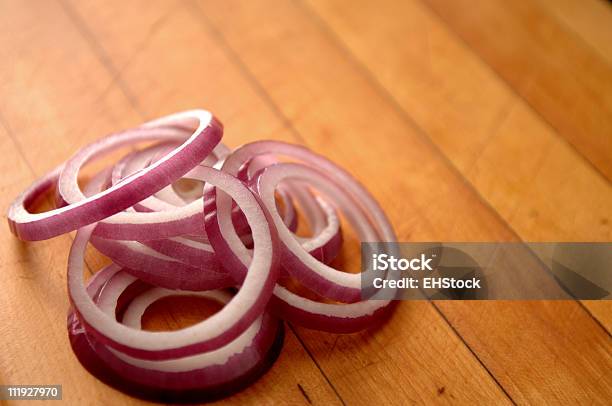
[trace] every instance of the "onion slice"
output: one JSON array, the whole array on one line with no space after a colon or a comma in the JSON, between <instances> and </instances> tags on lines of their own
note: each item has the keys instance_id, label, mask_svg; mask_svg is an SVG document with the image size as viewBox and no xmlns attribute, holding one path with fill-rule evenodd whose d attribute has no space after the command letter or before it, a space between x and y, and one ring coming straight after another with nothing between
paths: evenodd
<instances>
[{"instance_id":1,"label":"onion slice","mask_svg":"<svg viewBox=\"0 0 612 406\"><path fill-rule=\"evenodd\" d=\"M167 243L159 242L151 247L138 241L125 241L109 240L93 236L91 242L101 253L107 256L116 263L126 267L131 274L150 284L171 289L181 289L197 291L228 287L236 285L233 279L221 268L217 259L209 245L195 242L189 245L187 238L181 238L172 246L169 240L163 240ZM100 192L108 180L110 171L106 169L96 174L84 188L84 195L90 196ZM174 249L173 256L165 255L162 251ZM180 260L176 257L188 259Z\"/></svg>"},{"instance_id":2,"label":"onion slice","mask_svg":"<svg viewBox=\"0 0 612 406\"><path fill-rule=\"evenodd\" d=\"M34 182L9 207L8 220L11 231L23 240L41 240L77 229L68 258L68 290L71 306L67 322L70 341L78 360L96 377L120 390L142 398L174 403L207 401L231 393L257 379L277 358L284 338L284 320L304 327L336 333L351 333L375 326L385 320L393 308L392 289L364 289L361 275L343 272L330 265L342 248L342 221L347 221L362 241L396 242L395 231L375 198L349 173L326 158L300 146L274 141L253 142L231 151L221 141L223 126L211 113L203 110L191 110L150 121L136 128L112 134L82 148L66 162ZM192 326L174 331L143 331L142 318L147 308L164 297L191 296L213 300L225 305L220 311ZM84 166L126 146L132 150L94 176L83 189L77 181ZM85 281L83 269L86 248L90 243L114 262ZM33 214L26 209L54 187L57 209ZM387 279L400 277L397 273L388 272ZM311 234L301 234L305 223ZM303 291L290 288L297 283ZM133 146L146 143L142 149Z\"/></svg>"},{"instance_id":3,"label":"onion slice","mask_svg":"<svg viewBox=\"0 0 612 406\"><path fill-rule=\"evenodd\" d=\"M21 240L45 240L107 218L131 206L163 188L179 178L200 162L202 156L207 156L221 139L222 125L208 112L201 110L195 110L173 115L147 123L138 129L107 137L84 148L68 161L62 169L58 168L37 181L16 199L9 208L8 219L12 230ZM154 134L165 134L169 137L180 137L186 130L169 127L159 128L165 125L185 125L194 127L194 133L185 140L183 144L165 157L122 183L88 198L82 194L78 188L77 179L80 167L96 155L113 147L137 140L144 140L155 138ZM24 207L48 189L60 172L59 185L60 194L69 205L43 213L31 213Z\"/></svg>"},{"instance_id":4,"label":"onion slice","mask_svg":"<svg viewBox=\"0 0 612 406\"><path fill-rule=\"evenodd\" d=\"M355 210L360 210L368 224L361 224L357 231L362 241L396 241L395 233L386 216L376 201L363 186L344 170L325 158L303 147L276 141L262 141L245 145L234 151L225 161L222 170L232 174L237 174L246 162L260 155L273 154L289 156L324 171L329 180L345 191L355 206ZM279 315L294 323L321 330L341 333L356 332L383 318L391 308L391 300L381 297L381 292L375 292L369 299L347 304L323 303L302 297L277 284L274 290L274 305L270 308ZM241 247L235 243L235 231L232 226L227 207L227 196L221 193L217 194L214 188L205 186L205 201L210 200L204 208L216 213L206 223L206 231L215 250L219 247L223 252L227 262L232 264L231 271L236 281L246 276L246 267L250 259L234 253L241 251ZM288 238L296 238L285 234L281 242L286 243ZM332 287L334 281L322 282Z\"/></svg>"},{"instance_id":5,"label":"onion slice","mask_svg":"<svg viewBox=\"0 0 612 406\"><path fill-rule=\"evenodd\" d=\"M257 199L247 187L235 178L212 168L198 166L198 174L201 180L228 193L244 213L251 229L254 242L252 254L247 251L249 269L240 289L234 298L220 311L207 320L180 331L172 332L154 333L138 331L116 324L98 309L86 292L82 276L84 252L95 226L88 226L79 230L73 242L69 258L68 275L68 288L73 306L88 329L103 343L133 356L149 359L166 359L189 355L199 352L216 349L230 342L243 332L263 311L268 302L278 275L278 243L275 229L270 227L267 211L262 208Z\"/></svg>"},{"instance_id":6,"label":"onion slice","mask_svg":"<svg viewBox=\"0 0 612 406\"><path fill-rule=\"evenodd\" d=\"M236 339L225 346L213 351L175 359L160 361L149 361L131 357L98 342L81 322L72 310L68 318L70 341L77 358L92 374L114 387L136 396L157 401L164 400L169 402L204 401L230 394L251 383L270 367L279 354L283 339L283 324L266 312ZM125 274L114 264L94 276L87 286L88 294L110 318L114 318L120 301L133 285L134 279ZM128 303L122 321L131 328L141 329L141 318L147 308L161 298L172 296L195 296L208 298L223 303L230 302L231 294L220 291L194 293L155 288L127 296Z\"/></svg>"}]
</instances>

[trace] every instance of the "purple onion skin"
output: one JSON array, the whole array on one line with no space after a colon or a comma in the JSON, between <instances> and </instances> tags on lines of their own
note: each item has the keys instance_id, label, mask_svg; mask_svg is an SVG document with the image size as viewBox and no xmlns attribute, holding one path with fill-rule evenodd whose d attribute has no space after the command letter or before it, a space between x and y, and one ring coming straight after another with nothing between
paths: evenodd
<instances>
[{"instance_id":1,"label":"purple onion skin","mask_svg":"<svg viewBox=\"0 0 612 406\"><path fill-rule=\"evenodd\" d=\"M234 280L227 274L216 269L204 271L188 264L181 262L165 260L146 255L134 253L117 242L96 237L92 237L90 241L94 247L103 254L113 260L113 262L126 268L125 271L150 284L170 289L175 289L199 291L230 287L235 285Z\"/></svg>"},{"instance_id":2,"label":"purple onion skin","mask_svg":"<svg viewBox=\"0 0 612 406\"><path fill-rule=\"evenodd\" d=\"M248 317L244 317L232 327L219 336L208 341L191 344L183 347L156 351L133 348L118 342L112 340L96 330L95 326L85 322L82 323L91 335L98 341L102 343L134 357L149 360L165 360L193 355L201 352L214 350L230 342L236 338L243 332L244 332L253 321ZM75 306L71 299L71 306ZM265 308L266 302L261 305ZM262 313L256 313L257 316Z\"/></svg>"},{"instance_id":3,"label":"purple onion skin","mask_svg":"<svg viewBox=\"0 0 612 406\"><path fill-rule=\"evenodd\" d=\"M280 328L280 321L268 313L262 320L262 328L251 343L239 353L232 355L224 365L209 365L189 371L177 372L166 372L135 366L120 359L105 346L101 344L91 336L85 333L87 340L94 351L103 362L119 376L131 382L166 390L183 390L196 389L201 390L216 387L235 380L260 363L265 361L265 357L275 340Z\"/></svg>"},{"instance_id":4,"label":"purple onion skin","mask_svg":"<svg viewBox=\"0 0 612 406\"><path fill-rule=\"evenodd\" d=\"M204 189L203 197L204 205L204 219L205 228L211 244L216 254L221 258L223 258L222 265L236 281L242 282L246 276L247 268L234 253L232 249L222 235L217 219L216 198L216 188L211 185L206 185ZM253 193L253 195L259 204L269 225L273 245L274 245L272 261L273 265L269 275L272 276L267 279L265 289L258 302L263 305L262 297L268 301L272 294L277 279L280 274L280 242L277 231L270 214L259 198L257 194Z\"/></svg>"},{"instance_id":5,"label":"purple onion skin","mask_svg":"<svg viewBox=\"0 0 612 406\"><path fill-rule=\"evenodd\" d=\"M146 177L135 179L113 193L102 196L83 205L75 205L68 211L51 216L39 221L27 222L15 221L8 216L9 229L19 238L25 241L32 241L48 239L77 229L104 219L130 207L178 179L192 168L199 164L198 157L207 156L221 140L224 127L218 119L212 116L212 120L200 136L202 140L189 144L189 149L184 150L177 154L172 162L168 161L162 166L150 171ZM38 196L48 191L51 185L55 184L62 168L59 167L38 180L25 191L27 195L24 204L25 208ZM139 236L147 238L148 233L143 231ZM121 227L113 227L115 235ZM155 227L149 232L155 232ZM134 239L146 239L144 238L130 238Z\"/></svg>"},{"instance_id":6,"label":"purple onion skin","mask_svg":"<svg viewBox=\"0 0 612 406\"><path fill-rule=\"evenodd\" d=\"M99 223L94 233L97 236L102 238L122 240L135 240L144 241L150 239L159 239L180 236L185 234L202 235L204 234L203 226L201 220L201 212L195 215L159 224L119 224L110 224L103 222Z\"/></svg>"},{"instance_id":7,"label":"purple onion skin","mask_svg":"<svg viewBox=\"0 0 612 406\"><path fill-rule=\"evenodd\" d=\"M155 240L141 241L141 243L158 252L189 265L211 272L224 272L216 256L213 252L209 252L199 249L188 247L178 242L168 239Z\"/></svg>"},{"instance_id":8,"label":"purple onion skin","mask_svg":"<svg viewBox=\"0 0 612 406\"><path fill-rule=\"evenodd\" d=\"M117 374L114 370L107 366L94 350L88 340L83 328L75 314L71 312L68 317L68 333L71 347L82 366L95 377L106 384L130 396L146 400L164 403L181 403L181 404L210 402L224 398L239 392L254 383L270 369L280 354L283 345L285 332L283 323L279 324L278 332L270 348L261 362L237 378L220 385L204 389L161 389L155 386L139 383Z\"/></svg>"},{"instance_id":9,"label":"purple onion skin","mask_svg":"<svg viewBox=\"0 0 612 406\"><path fill-rule=\"evenodd\" d=\"M338 256L342 247L343 243L343 238L341 228L329 241L322 246L308 252L312 255L312 256L321 262L328 265Z\"/></svg>"},{"instance_id":10,"label":"purple onion skin","mask_svg":"<svg viewBox=\"0 0 612 406\"><path fill-rule=\"evenodd\" d=\"M377 328L390 318L396 306L397 301L393 301L388 305L378 309L370 315L353 318L346 318L331 316L320 315L306 311L290 305L277 297L273 296L268 306L269 311L278 317L293 325L297 325L311 329L337 334L349 334Z\"/></svg>"},{"instance_id":11,"label":"purple onion skin","mask_svg":"<svg viewBox=\"0 0 612 406\"><path fill-rule=\"evenodd\" d=\"M145 292L154 286L140 280L136 280L123 291L118 298L117 303L115 310L115 318L121 322L124 314L126 310L129 305L136 297ZM97 304L97 297L93 299Z\"/></svg>"},{"instance_id":12,"label":"purple onion skin","mask_svg":"<svg viewBox=\"0 0 612 406\"><path fill-rule=\"evenodd\" d=\"M303 275L300 281L321 295L341 302L352 303L364 300L361 290L334 284L306 266L280 238L271 215L259 196L260 188L260 176L273 160L249 178L248 167L254 160L250 157L239 170L234 164L227 166L249 190L261 208L270 232L271 269L262 277L263 285L252 306L243 306L241 317L219 336L181 347L158 350L144 350L127 340L112 341L121 337L99 331L79 314L74 301L67 320L70 344L79 362L93 375L103 382L129 395L148 400L170 403L191 403L218 400L248 387L268 371L279 356L285 336L284 320L304 327L335 333L353 333L378 327L392 315L397 301L368 313L374 307L358 308L350 318L332 314L348 314L334 304L324 308L291 298L284 301L274 294L280 276ZM88 295L97 303L103 289L115 272L124 271L140 278L122 292L115 305L115 317L120 322L131 300L155 285L173 289L204 290L237 286L244 281L248 268L235 254L230 242L224 239L217 217L216 188L209 184L203 190L203 212L154 224L141 224L136 221L105 223L106 218L127 208L197 167L221 139L224 126L213 116L206 129L172 157L149 170L146 176L136 177L107 193L59 211L42 215L28 214L23 210L38 198L48 194L60 176L75 181L78 170L85 162L78 159L88 156L86 151L68 161L67 167L76 170L72 179L70 170L58 168L38 180L21 195L11 207L8 220L11 231L24 241L46 239L100 221L90 242L115 262L92 278L87 288ZM282 143L267 141L245 145L229 155L224 165L246 159L245 150L258 159L260 153L285 152L333 174L330 179L338 188L348 181L348 196L366 215L366 220L375 223L374 232L386 240L395 241L395 234L384 213L372 196L348 173L323 157L304 148ZM164 372L151 367L136 366L124 360L108 348L112 347L133 356L151 360L167 360L217 349L231 342L249 327L260 315L262 324L254 339L241 351L208 365L198 364L199 368L180 372ZM330 264L337 256L344 241L339 231L309 253L323 264ZM185 235L208 236L215 253L193 252L197 247L186 248L165 238ZM293 199L279 187L285 208L276 207L288 229L295 234L298 220ZM230 223L248 247L250 227L241 208L233 207ZM180 262L145 254L114 241L123 239L142 241ZM59 187L54 195L57 207L70 206L64 198L75 203L68 192L62 197ZM170 124L168 128L190 131L188 127ZM138 210L152 211L143 206ZM147 339L146 344L158 344Z\"/></svg>"}]
</instances>

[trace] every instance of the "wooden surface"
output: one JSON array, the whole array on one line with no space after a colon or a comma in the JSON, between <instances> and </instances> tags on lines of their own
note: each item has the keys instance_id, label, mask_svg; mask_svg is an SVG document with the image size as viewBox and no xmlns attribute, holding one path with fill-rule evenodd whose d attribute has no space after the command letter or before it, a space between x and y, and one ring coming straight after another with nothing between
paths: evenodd
<instances>
[{"instance_id":1,"label":"wooden surface","mask_svg":"<svg viewBox=\"0 0 612 406\"><path fill-rule=\"evenodd\" d=\"M264 137L305 144L348 168L373 192L389 215L402 241L611 241L612 234L612 9L598 0L481 1L477 2L422 0L390 1L309 0L304 2L273 1L141 0L128 2L3 0L0 4L0 181L3 212L15 195L82 145L104 134L170 112L199 106L211 110L225 123L225 141L230 147ZM401 304L391 320L379 330L344 337L292 327L280 358L270 372L251 387L225 401L234 404L515 403L609 404L612 395L611 302L560 302L417 302ZM28 245L16 241L5 227L0 244L0 384L63 384L64 400L71 404L143 404L105 386L84 371L70 351L65 326L67 306L65 267L71 235ZM153 324L172 326L166 313L159 311ZM90 252L87 263L94 272L102 259Z\"/></svg>"}]
</instances>

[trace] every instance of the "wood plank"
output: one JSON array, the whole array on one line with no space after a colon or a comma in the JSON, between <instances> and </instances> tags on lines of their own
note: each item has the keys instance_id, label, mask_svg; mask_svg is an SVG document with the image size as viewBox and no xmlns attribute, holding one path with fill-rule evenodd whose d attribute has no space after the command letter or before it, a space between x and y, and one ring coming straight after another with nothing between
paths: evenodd
<instances>
[{"instance_id":1,"label":"wood plank","mask_svg":"<svg viewBox=\"0 0 612 406\"><path fill-rule=\"evenodd\" d=\"M27 244L17 241L9 232L3 232L0 238L0 284L3 290L0 300L2 310L0 317L0 384L28 384L63 385L63 400L73 403L87 403L94 399L100 404L119 402L127 405L142 404L124 395L113 393L91 376L79 365L70 348L66 328L66 319L68 304L65 276L66 256L71 239L67 235L48 241ZM4 128L0 127L0 143L4 156L0 165L1 172L9 175L0 177L1 205L6 208L13 198L34 180L33 173ZM64 251L66 255L56 255ZM7 217L3 214L4 223Z\"/></svg>"},{"instance_id":2,"label":"wood plank","mask_svg":"<svg viewBox=\"0 0 612 406\"><path fill-rule=\"evenodd\" d=\"M610 241L612 237L612 189L608 181L565 142L524 101L509 88L432 13L417 1L394 2L384 1L379 3L346 1L329 2L313 0L309 3L312 8L403 109L427 134L475 188L517 233L524 241ZM609 331L612 327L612 307L586 304ZM403 38L412 38L408 43L402 43Z\"/></svg>"},{"instance_id":3,"label":"wood plank","mask_svg":"<svg viewBox=\"0 0 612 406\"><path fill-rule=\"evenodd\" d=\"M72 141L61 136L68 130L78 132L87 129L85 120L77 121L74 117L89 117L89 128L103 131L102 121L112 122L112 112L121 107L120 101L113 94L93 105L87 87L74 82L71 78L103 75L103 70L95 70L95 58L91 54L75 52L80 40L74 32L63 28L67 22L61 19L46 19L53 15L54 5L46 2L33 6L20 1L6 2L0 4L0 56L4 62L0 67L0 92L3 96L0 108L0 147L3 153L0 169L1 204L3 208L3 227L6 227L6 209L12 200L39 175L51 168L73 148ZM5 229L0 238L0 282L3 292L0 296L0 337L0 381L4 384L63 384L63 400L73 404L87 403L96 398L100 405L120 402L127 405L140 404L129 397L113 393L86 372L77 362L70 349L66 329L66 317L68 306L65 276L66 257L71 238L66 235L52 240L28 244L19 242ZM95 90L95 81L88 85ZM79 55L77 64L73 55ZM32 19L41 23L32 24ZM57 92L59 83L62 91ZM57 47L58 40L63 46Z\"/></svg>"},{"instance_id":4,"label":"wood plank","mask_svg":"<svg viewBox=\"0 0 612 406\"><path fill-rule=\"evenodd\" d=\"M283 2L254 2L244 3L201 1L202 10L252 74L263 86L280 110L308 140L308 144L346 166L375 193L397 227L401 239L428 240L508 240L515 238L492 210L481 201L424 137L415 130L361 70L299 6ZM562 311L550 319L549 304L533 305L526 303L463 303L450 302L437 304L467 342L483 344L471 347L517 401L554 400L559 399L603 402L610 397L610 387L598 381L610 368L609 336L576 302L564 302L559 305ZM330 376L344 398L357 402L371 396L359 376L341 376L341 369L329 355L328 346L317 344L312 349L324 370L339 373ZM346 337L347 357L360 357L355 337ZM389 370L396 387L409 387L406 378ZM411 312L415 304L403 304L397 313ZM508 346L512 347L513 365L507 368ZM565 383L563 393L558 393L556 379ZM381 343L375 342L378 354L384 353ZM588 347L571 344L570 337L574 343L592 343ZM558 363L545 362L553 354ZM309 332L313 339L319 335Z\"/></svg>"},{"instance_id":5,"label":"wood plank","mask_svg":"<svg viewBox=\"0 0 612 406\"><path fill-rule=\"evenodd\" d=\"M103 134L141 122L142 118L132 106L113 76L100 60L64 10L55 2L33 3L13 1L2 3L0 14L0 56L11 63L0 66L0 92L4 95L0 111L16 142L12 141L0 127L0 143L6 156L2 163L2 196L3 207L35 178L68 157L79 147ZM3 310L1 320L3 340L0 344L0 381L5 384L63 384L64 400L76 404L145 404L109 388L88 374L73 356L67 338L65 319L68 303L65 285L65 267L71 237L65 236L41 243L21 244L7 232L2 234L1 284L6 291L0 298ZM302 390L316 403L338 403L337 397L293 334L289 332L283 353L271 371L255 385L232 398L230 403L240 404L253 397L267 404L288 403L307 403Z\"/></svg>"},{"instance_id":6,"label":"wood plank","mask_svg":"<svg viewBox=\"0 0 612 406\"><path fill-rule=\"evenodd\" d=\"M552 15L563 25L580 37L586 44L594 49L603 58L610 64L612 63L612 8L609 1L603 0L536 0L546 11Z\"/></svg>"},{"instance_id":7,"label":"wood plank","mask_svg":"<svg viewBox=\"0 0 612 406\"><path fill-rule=\"evenodd\" d=\"M612 149L612 80L612 67L593 50L584 46L580 38L563 27L535 2L522 1L508 2L497 0L480 2L476 5L468 1L452 1L426 0L427 4L472 48L566 139L611 181L612 179L612 161L610 157Z\"/></svg>"},{"instance_id":8,"label":"wood plank","mask_svg":"<svg viewBox=\"0 0 612 406\"><path fill-rule=\"evenodd\" d=\"M407 398L418 399L424 402L456 399L460 401L504 401L504 395L432 307L426 303L418 303L397 313L392 321L380 331L353 336L340 337L333 335L300 331L300 336L309 334L307 344L311 347L319 345L334 352L334 341L352 343L351 350L324 357L326 363L356 371L365 366L372 371L368 374L366 368L350 376L342 385L340 394L347 402L354 403L361 397L360 403L389 396L388 386L402 386L402 392ZM274 137L287 140L297 141L284 126L283 121L266 102L263 95L251 96L258 88L249 82L232 60L223 60L217 54L228 52L214 40L215 36L202 22L193 9L181 7L175 10L147 41L146 45L122 72L122 77L136 95L147 95L139 100L144 112L157 111L161 99L169 95L175 104L197 101L201 104L212 108L227 125L227 137L231 146L245 132L256 138ZM126 32L134 17L118 6L116 14L107 11L106 15L114 15L112 19L103 18L95 2L74 2L81 15L89 15L88 23L103 49L113 50L120 32ZM377 370L381 372L379 382L369 383L369 388L362 384L356 385L360 373L377 377ZM410 342L410 346L403 346L386 354L380 351L387 341ZM268 128L256 128L258 124L233 113L237 109L250 112L249 117L258 117L259 123L267 123ZM226 90L218 99L209 96L208 88L218 87ZM410 386L406 382L406 376L396 377L399 368L410 371ZM157 63L155 72L148 69L162 52L167 57ZM447 369L448 361L442 361L440 354L444 354L456 368ZM370 361L381 357L385 359L372 369ZM183 43L190 44L190 48L170 47L171 43L178 44ZM121 53L107 52L120 63ZM139 31L134 34L150 32L150 28L140 27ZM190 57L191 64L176 63ZM167 77L176 78L172 83L164 82ZM410 370L404 369L405 364L414 365ZM411 227L408 220L403 222L405 227ZM427 369L417 368L417 365L427 365ZM443 385L443 396L438 392ZM358 390L358 396L349 393ZM345 344L335 349L347 348ZM338 155L328 154L336 159Z\"/></svg>"}]
</instances>

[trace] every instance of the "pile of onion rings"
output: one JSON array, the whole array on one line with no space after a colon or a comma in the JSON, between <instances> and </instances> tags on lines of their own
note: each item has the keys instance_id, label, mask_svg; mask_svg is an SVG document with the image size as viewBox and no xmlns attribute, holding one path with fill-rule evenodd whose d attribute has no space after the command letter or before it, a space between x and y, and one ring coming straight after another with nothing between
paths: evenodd
<instances>
[{"instance_id":1,"label":"pile of onion rings","mask_svg":"<svg viewBox=\"0 0 612 406\"><path fill-rule=\"evenodd\" d=\"M78 360L95 376L118 389L138 397L171 402L207 400L236 391L254 381L272 365L282 346L284 331L283 321L333 333L357 332L381 322L391 308L391 301L363 296L360 275L339 271L329 265L343 245L340 212L363 241L396 242L394 230L374 197L344 169L304 147L276 141L257 141L232 150L220 143L224 127L206 110L193 110L167 116L106 137L84 147L64 163L34 183L12 203L7 214L11 231L23 241L43 240L77 230L68 259L68 289L71 305L67 323L70 341ZM192 326L174 331L144 331L140 322L146 309L158 300L170 296L199 296L225 305L219 312ZM78 181L81 169L88 163L127 146L132 151L91 178L82 189ZM113 261L85 282L84 257L88 243ZM55 188L56 208L43 213L32 213L27 209L39 198ZM290 279L326 300L314 300L286 287ZM311 234L307 237L296 234L299 219L306 222Z\"/></svg>"}]
</instances>

